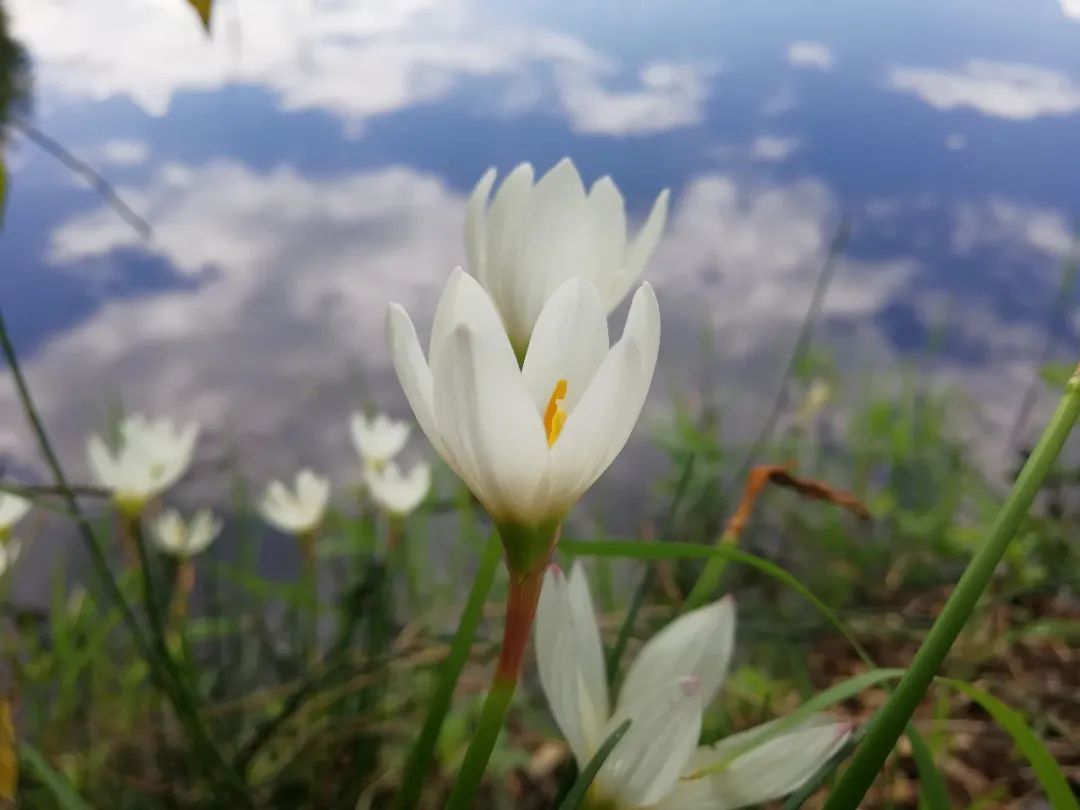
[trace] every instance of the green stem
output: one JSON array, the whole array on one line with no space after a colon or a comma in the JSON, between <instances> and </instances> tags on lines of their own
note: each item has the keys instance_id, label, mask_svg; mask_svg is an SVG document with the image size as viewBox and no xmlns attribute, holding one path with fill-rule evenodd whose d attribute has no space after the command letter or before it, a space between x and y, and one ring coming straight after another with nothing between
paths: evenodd
<instances>
[{"instance_id":1,"label":"green stem","mask_svg":"<svg viewBox=\"0 0 1080 810\"><path fill-rule=\"evenodd\" d=\"M472 807L493 749L503 726L506 713L517 685L551 550L536 560L535 568L520 574L512 571L508 593L502 646L491 686L473 736L446 806L447 810L467 810Z\"/></svg>"},{"instance_id":2,"label":"green stem","mask_svg":"<svg viewBox=\"0 0 1080 810\"><path fill-rule=\"evenodd\" d=\"M501 546L498 533L492 532L483 550L477 571L448 654L431 700L423 727L412 748L405 766L401 787L394 806L398 810L409 810L417 805L445 716L448 712L459 677L467 661L488 594L492 586L501 558Z\"/></svg>"},{"instance_id":3,"label":"green stem","mask_svg":"<svg viewBox=\"0 0 1080 810\"><path fill-rule=\"evenodd\" d=\"M181 682L175 681L169 667L146 637L132 608L114 576L105 552L81 508L64 472L35 406L9 335L3 315L0 311L0 351L9 365L22 407L69 515L73 519L90 555L91 565L111 601L116 605L141 657L147 662L156 683L172 704L178 715L183 720L197 750L206 776L211 780L220 777L227 790L245 806L251 806L251 802L235 774L228 766L203 729L197 713L186 711L191 708Z\"/></svg>"},{"instance_id":4,"label":"green stem","mask_svg":"<svg viewBox=\"0 0 1080 810\"><path fill-rule=\"evenodd\" d=\"M1064 396L998 514L987 541L976 553L949 598L898 687L871 723L866 737L825 805L825 810L847 810L858 806L932 681L975 606L1061 450L1080 414L1080 367L1069 382Z\"/></svg>"}]
</instances>

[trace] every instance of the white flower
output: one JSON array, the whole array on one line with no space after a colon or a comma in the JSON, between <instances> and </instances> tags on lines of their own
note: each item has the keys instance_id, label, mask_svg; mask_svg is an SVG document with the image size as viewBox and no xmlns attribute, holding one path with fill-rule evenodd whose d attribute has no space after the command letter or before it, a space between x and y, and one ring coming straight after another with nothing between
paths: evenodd
<instances>
[{"instance_id":1,"label":"white flower","mask_svg":"<svg viewBox=\"0 0 1080 810\"><path fill-rule=\"evenodd\" d=\"M296 478L295 492L291 492L283 482L275 480L270 483L259 505L259 510L264 519L276 528L284 532L296 535L305 534L315 529L321 522L328 502L330 491L329 479L317 475L308 468L299 472Z\"/></svg>"},{"instance_id":2,"label":"white flower","mask_svg":"<svg viewBox=\"0 0 1080 810\"><path fill-rule=\"evenodd\" d=\"M610 312L637 282L661 235L667 217L668 191L659 194L641 231L629 244L623 197L609 176L597 180L587 194L573 161L564 158L533 186L533 167L526 162L516 167L503 181L490 206L486 205L497 173L488 169L476 186L468 203L466 219L466 247L469 270L491 295L518 354L523 354L544 304L561 283L574 276L586 278L596 286L604 312Z\"/></svg>"},{"instance_id":3,"label":"white flower","mask_svg":"<svg viewBox=\"0 0 1080 810\"><path fill-rule=\"evenodd\" d=\"M32 503L29 499L7 492L0 492L0 538L8 536L15 524L21 520L32 507Z\"/></svg>"},{"instance_id":4,"label":"white flower","mask_svg":"<svg viewBox=\"0 0 1080 810\"><path fill-rule=\"evenodd\" d=\"M394 462L389 462L379 469L367 468L364 475L364 480L373 499L379 507L393 515L404 516L415 510L423 501L431 487L431 473L430 466L423 462L417 463L406 476Z\"/></svg>"},{"instance_id":5,"label":"white flower","mask_svg":"<svg viewBox=\"0 0 1080 810\"><path fill-rule=\"evenodd\" d=\"M388 313L388 332L395 369L417 419L432 444L499 523L529 526L560 519L611 463L627 441L641 411L655 369L660 335L659 308L651 286L643 283L634 297L620 341L609 347L606 313L595 285L582 277L567 280L554 292L541 313L521 368L490 298L474 278L458 268L451 276L436 309L429 350L430 365L423 355L414 325L403 308L392 303Z\"/></svg>"},{"instance_id":6,"label":"white flower","mask_svg":"<svg viewBox=\"0 0 1080 810\"><path fill-rule=\"evenodd\" d=\"M0 545L0 576L6 573L17 560L21 550L21 543L16 539L10 539Z\"/></svg>"},{"instance_id":7,"label":"white flower","mask_svg":"<svg viewBox=\"0 0 1080 810\"><path fill-rule=\"evenodd\" d=\"M553 715L580 766L586 765L609 734L628 718L632 724L599 770L592 787L599 804L609 803L619 810L658 808L665 810L729 810L778 798L797 789L844 744L851 729L821 716L778 733L757 747L747 748L770 729L770 723L730 737L716 745L697 747L703 709L714 699L726 676L734 644L735 608L730 597L681 616L645 644L628 671L617 702L612 711L606 684L603 649L583 568L576 562L568 578L552 567L546 575L536 616L535 639L540 681ZM716 773L700 773L724 761L728 764Z\"/></svg>"},{"instance_id":8,"label":"white flower","mask_svg":"<svg viewBox=\"0 0 1080 810\"><path fill-rule=\"evenodd\" d=\"M410 431L410 425L403 421L396 421L381 413L369 420L362 412L357 412L352 417L350 426L352 442L367 467L379 467L393 459L402 449L407 441Z\"/></svg>"},{"instance_id":9,"label":"white flower","mask_svg":"<svg viewBox=\"0 0 1080 810\"><path fill-rule=\"evenodd\" d=\"M205 550L221 531L223 523L208 509L199 509L189 523L185 522L176 510L167 510L153 522L153 535L160 550L165 553L180 557L191 557Z\"/></svg>"},{"instance_id":10,"label":"white flower","mask_svg":"<svg viewBox=\"0 0 1080 810\"><path fill-rule=\"evenodd\" d=\"M119 443L113 452L102 437L95 435L88 440L87 450L91 471L99 484L113 492L114 500L126 511L137 513L147 501L163 492L179 480L189 467L199 430L197 425L192 423L180 428L166 418L150 421L140 414L132 414L119 425Z\"/></svg>"}]
</instances>

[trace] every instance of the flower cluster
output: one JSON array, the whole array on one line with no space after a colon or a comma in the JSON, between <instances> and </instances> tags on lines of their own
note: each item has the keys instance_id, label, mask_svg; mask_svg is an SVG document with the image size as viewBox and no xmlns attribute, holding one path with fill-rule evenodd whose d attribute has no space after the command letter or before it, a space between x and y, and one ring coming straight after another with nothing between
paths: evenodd
<instances>
[{"instance_id":1,"label":"flower cluster","mask_svg":"<svg viewBox=\"0 0 1080 810\"><path fill-rule=\"evenodd\" d=\"M418 462L405 474L394 460L404 448L411 432L411 426L403 421L397 421L381 413L370 419L359 411L351 418L351 433L354 445L363 463L363 482L374 503L389 516L400 518L410 514L424 501L431 487L431 468L427 462Z\"/></svg>"}]
</instances>

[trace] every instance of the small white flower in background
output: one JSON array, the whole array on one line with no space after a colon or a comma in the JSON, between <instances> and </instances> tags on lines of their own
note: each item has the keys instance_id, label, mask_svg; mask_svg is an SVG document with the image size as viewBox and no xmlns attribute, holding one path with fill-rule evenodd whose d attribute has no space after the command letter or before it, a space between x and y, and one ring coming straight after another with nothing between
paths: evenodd
<instances>
[{"instance_id":1,"label":"small white flower in background","mask_svg":"<svg viewBox=\"0 0 1080 810\"><path fill-rule=\"evenodd\" d=\"M352 441L365 466L378 468L395 458L407 443L411 428L407 422L395 420L381 413L370 419L364 413L358 412L352 415L350 426Z\"/></svg>"},{"instance_id":2,"label":"small white flower in background","mask_svg":"<svg viewBox=\"0 0 1080 810\"><path fill-rule=\"evenodd\" d=\"M651 807L666 810L730 810L779 798L797 789L840 749L850 733L850 725L835 723L822 715L788 729L746 751L746 747L771 731L768 723L730 737L713 746L698 746L703 709L714 699L726 677L734 645L736 607L729 597L679 617L644 645L628 671L614 710L609 699L600 635L583 568L576 562L568 578L553 567L546 575L536 616L535 643L541 685L553 715L580 766L585 766L611 732L629 718L632 724L599 770L591 789L598 804L626 810ZM701 773L729 759L717 773Z\"/></svg>"},{"instance_id":3,"label":"small white flower in background","mask_svg":"<svg viewBox=\"0 0 1080 810\"><path fill-rule=\"evenodd\" d=\"M524 353L542 308L562 282L579 275L596 285L605 314L617 306L638 280L661 235L667 217L668 191L660 192L641 231L629 244L624 201L614 182L606 176L596 181L587 194L573 161L564 158L534 185L533 167L526 162L516 167L503 181L489 207L487 203L497 173L488 169L476 186L468 203L466 219L466 248L469 270L491 295L519 357Z\"/></svg>"},{"instance_id":4,"label":"small white flower in background","mask_svg":"<svg viewBox=\"0 0 1080 810\"><path fill-rule=\"evenodd\" d=\"M294 490L290 491L283 482L275 480L269 484L258 507L263 518L277 529L295 535L304 535L316 529L321 522L327 506L330 492L330 479L317 475L308 468L300 471L296 477Z\"/></svg>"},{"instance_id":5,"label":"small white flower in background","mask_svg":"<svg viewBox=\"0 0 1080 810\"><path fill-rule=\"evenodd\" d=\"M21 550L21 543L16 539L10 539L0 545L0 577L8 571L18 558Z\"/></svg>"},{"instance_id":6,"label":"small white flower in background","mask_svg":"<svg viewBox=\"0 0 1080 810\"><path fill-rule=\"evenodd\" d=\"M390 462L378 469L366 468L364 475L364 481L372 498L380 508L393 515L401 517L413 512L423 501L431 488L431 469L427 463L421 462L414 465L408 474L404 474L395 462Z\"/></svg>"},{"instance_id":7,"label":"small white flower in background","mask_svg":"<svg viewBox=\"0 0 1080 810\"><path fill-rule=\"evenodd\" d=\"M636 292L620 340L610 347L605 307L594 283L578 276L561 284L542 309L521 367L491 299L477 281L459 268L453 272L439 301L433 325L427 362L412 322L402 306L391 304L388 314L388 332L395 369L418 422L435 448L499 524L529 527L559 520L616 458L634 428L649 389L657 359L660 331L659 308L652 287L645 282Z\"/></svg>"},{"instance_id":8,"label":"small white flower in background","mask_svg":"<svg viewBox=\"0 0 1080 810\"><path fill-rule=\"evenodd\" d=\"M208 509L199 509L187 524L177 510L167 510L153 522L153 535L159 548L164 553L185 558L193 556L205 550L221 531L223 523Z\"/></svg>"},{"instance_id":9,"label":"small white flower in background","mask_svg":"<svg viewBox=\"0 0 1080 810\"><path fill-rule=\"evenodd\" d=\"M7 492L0 492L0 540L9 539L14 525L22 519L32 507L32 503L29 499Z\"/></svg>"},{"instance_id":10,"label":"small white flower in background","mask_svg":"<svg viewBox=\"0 0 1080 810\"><path fill-rule=\"evenodd\" d=\"M88 440L87 451L92 475L101 486L112 491L114 500L122 510L131 515L138 514L149 500L165 491L179 480L189 468L199 431L198 426L193 422L181 427L164 418L151 421L139 414L132 414L119 424L119 441L116 449L111 449L102 436L94 435Z\"/></svg>"}]
</instances>

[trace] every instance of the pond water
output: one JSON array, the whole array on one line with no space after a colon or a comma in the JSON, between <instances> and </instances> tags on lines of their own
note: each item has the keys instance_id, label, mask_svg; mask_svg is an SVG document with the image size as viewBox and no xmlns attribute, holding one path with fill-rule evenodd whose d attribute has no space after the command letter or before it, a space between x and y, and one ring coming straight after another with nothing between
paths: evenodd
<instances>
[{"instance_id":1,"label":"pond water","mask_svg":"<svg viewBox=\"0 0 1080 810\"><path fill-rule=\"evenodd\" d=\"M47 421L74 471L84 474L82 442L116 405L203 422L208 454L226 442L258 480L306 463L333 469L350 465L346 414L362 402L405 414L406 405L387 363L382 320L387 300L403 302L426 335L435 296L452 267L463 260L463 202L483 170L530 161L541 171L569 154L589 182L606 173L616 178L636 224L662 187L672 191L668 229L646 272L661 300L665 333L650 418L657 419L670 392L715 387L736 431L760 418L760 395L776 385L837 225L846 217L853 230L826 296L816 335L854 375L905 360L980 397L991 424L1008 424L1047 340L1063 356L1073 355L1080 319L1058 291L1080 201L1080 4L1075 0L831 3L670 0L496 2L485 0L218 0L207 32L186 0L4 0L9 35L28 53L32 98L8 132L9 191L0 246L0 302ZM0 449L14 468L35 466L6 371L0 381ZM92 185L42 147L41 134L100 175L138 219L123 215ZM616 464L604 486L647 487L640 467Z\"/></svg>"}]
</instances>

